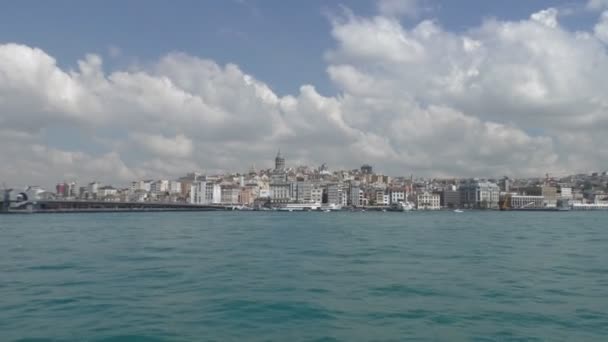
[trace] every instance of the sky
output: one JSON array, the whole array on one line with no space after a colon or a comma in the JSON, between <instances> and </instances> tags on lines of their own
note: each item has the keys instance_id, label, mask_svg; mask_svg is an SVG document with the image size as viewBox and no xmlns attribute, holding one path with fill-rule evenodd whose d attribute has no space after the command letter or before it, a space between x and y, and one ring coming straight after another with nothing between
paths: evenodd
<instances>
[{"instance_id":1,"label":"sky","mask_svg":"<svg viewBox=\"0 0 608 342\"><path fill-rule=\"evenodd\" d=\"M604 137L608 124L608 0L562 1L403 0L301 1L255 0L162 1L43 2L26 0L3 3L0 15L0 182L16 185L39 184L47 186L60 181L123 183L142 178L174 178L191 171L218 172L270 167L279 147L291 165L327 163L330 168L355 168L367 162L385 174L449 177L537 176L608 170L608 153Z\"/></svg>"}]
</instances>

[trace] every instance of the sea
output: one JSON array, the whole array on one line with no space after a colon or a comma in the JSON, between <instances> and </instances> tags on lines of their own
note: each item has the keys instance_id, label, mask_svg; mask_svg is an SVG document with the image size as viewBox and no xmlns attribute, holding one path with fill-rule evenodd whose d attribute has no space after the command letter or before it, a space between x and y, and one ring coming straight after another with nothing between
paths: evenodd
<instances>
[{"instance_id":1,"label":"sea","mask_svg":"<svg viewBox=\"0 0 608 342\"><path fill-rule=\"evenodd\" d=\"M608 212L543 212L453 211L400 213L368 212L195 212L0 215L0 341L327 341L608 341Z\"/></svg>"}]
</instances>

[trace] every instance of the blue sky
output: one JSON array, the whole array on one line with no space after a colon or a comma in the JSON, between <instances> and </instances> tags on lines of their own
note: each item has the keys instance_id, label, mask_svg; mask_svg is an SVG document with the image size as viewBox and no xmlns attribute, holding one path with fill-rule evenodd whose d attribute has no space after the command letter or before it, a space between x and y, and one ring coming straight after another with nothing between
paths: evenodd
<instances>
[{"instance_id":1,"label":"blue sky","mask_svg":"<svg viewBox=\"0 0 608 342\"><path fill-rule=\"evenodd\" d=\"M335 44L330 34L331 27L326 13L340 13L342 5L362 16L376 15L376 1L368 0L353 0L347 1L325 0L290 1L267 0L145 1L141 0L103 1L80 3L65 0L49 1L22 0L2 3L0 14L0 42L14 42L39 47L57 59L60 66L71 67L88 52L103 55L106 68L123 68L132 63L146 63L172 51L182 51L199 57L212 59L222 64L230 62L238 64L244 71L267 83L279 94L295 93L302 84L314 84L322 93L331 93L335 91L327 79L323 54ZM427 1L423 5L426 9L416 18L403 17L404 27L416 23L425 18L435 19L449 31L460 31L478 25L484 18L493 17L506 20L523 20L536 11L551 7L572 9L574 13L560 17L561 24L572 29L589 29L595 21L594 14L582 10L586 1L515 0L511 1L460 0L456 1ZM111 47L120 49L120 56L110 57Z\"/></svg>"},{"instance_id":2,"label":"blue sky","mask_svg":"<svg viewBox=\"0 0 608 342\"><path fill-rule=\"evenodd\" d=\"M279 147L293 166L303 164L352 169L365 162L390 175L463 176L541 175L605 169L608 150L587 148L604 142L608 123L608 0L553 1L427 0L266 0L98 1L94 2L21 0L0 3L0 147L0 181L47 184L62 180L125 182L140 178L177 177L191 171L243 171L251 165L270 166Z\"/></svg>"}]
</instances>

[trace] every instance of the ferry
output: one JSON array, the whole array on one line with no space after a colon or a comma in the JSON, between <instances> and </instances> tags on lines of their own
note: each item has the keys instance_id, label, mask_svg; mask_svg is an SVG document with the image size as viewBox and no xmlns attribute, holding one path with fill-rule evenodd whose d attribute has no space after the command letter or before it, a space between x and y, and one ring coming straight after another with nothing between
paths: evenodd
<instances>
[{"instance_id":1,"label":"ferry","mask_svg":"<svg viewBox=\"0 0 608 342\"><path fill-rule=\"evenodd\" d=\"M333 204L323 204L319 209L327 212L330 211L338 211L342 210L342 206L337 204Z\"/></svg>"},{"instance_id":2,"label":"ferry","mask_svg":"<svg viewBox=\"0 0 608 342\"><path fill-rule=\"evenodd\" d=\"M403 212L410 211L414 210L414 206L412 202L407 201L405 202L399 202L390 206L388 210L391 211L396 211Z\"/></svg>"},{"instance_id":3,"label":"ferry","mask_svg":"<svg viewBox=\"0 0 608 342\"><path fill-rule=\"evenodd\" d=\"M608 203L592 203L588 204L580 203L575 203L573 204L572 205L572 210L578 210L576 211L583 210L608 210Z\"/></svg>"},{"instance_id":4,"label":"ferry","mask_svg":"<svg viewBox=\"0 0 608 342\"><path fill-rule=\"evenodd\" d=\"M277 208L276 210L281 211L286 211L290 212L297 211L305 211L320 210L321 208L321 204L317 203L287 203L289 204L284 204Z\"/></svg>"}]
</instances>

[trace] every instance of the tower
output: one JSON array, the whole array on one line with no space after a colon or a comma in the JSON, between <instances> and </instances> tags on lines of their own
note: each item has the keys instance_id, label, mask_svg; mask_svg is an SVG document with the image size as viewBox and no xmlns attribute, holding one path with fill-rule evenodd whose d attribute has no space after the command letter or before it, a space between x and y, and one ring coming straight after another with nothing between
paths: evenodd
<instances>
[{"instance_id":1,"label":"tower","mask_svg":"<svg viewBox=\"0 0 608 342\"><path fill-rule=\"evenodd\" d=\"M284 170L285 166L285 160L281 155L280 148L275 159L275 170Z\"/></svg>"}]
</instances>

